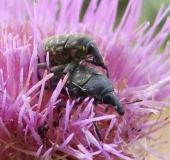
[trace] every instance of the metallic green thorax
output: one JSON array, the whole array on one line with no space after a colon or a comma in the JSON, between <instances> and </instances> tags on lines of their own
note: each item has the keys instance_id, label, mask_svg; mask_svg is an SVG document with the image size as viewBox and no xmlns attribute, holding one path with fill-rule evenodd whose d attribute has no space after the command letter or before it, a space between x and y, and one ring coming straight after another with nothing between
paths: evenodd
<instances>
[{"instance_id":1,"label":"metallic green thorax","mask_svg":"<svg viewBox=\"0 0 170 160\"><path fill-rule=\"evenodd\" d=\"M67 64L73 61L77 62L78 63L82 60L86 59L87 56L86 45L90 40L92 40L88 35L82 34L67 34L63 35L59 35L51 37L43 41L44 48L46 53L49 52L50 56L49 55L50 64L51 66L56 65L54 66L60 65Z\"/></svg>"}]
</instances>

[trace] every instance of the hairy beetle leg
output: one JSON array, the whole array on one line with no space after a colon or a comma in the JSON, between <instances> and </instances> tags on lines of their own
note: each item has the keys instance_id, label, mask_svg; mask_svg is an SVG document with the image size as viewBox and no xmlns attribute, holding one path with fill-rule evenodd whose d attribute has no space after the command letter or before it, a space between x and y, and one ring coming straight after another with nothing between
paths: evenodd
<instances>
[{"instance_id":1,"label":"hairy beetle leg","mask_svg":"<svg viewBox=\"0 0 170 160\"><path fill-rule=\"evenodd\" d=\"M46 63L39 63L37 66L37 74L38 80L41 80L42 78L39 73L39 69L43 69L47 68ZM51 88L47 86L45 86L45 90L51 90Z\"/></svg>"},{"instance_id":2,"label":"hairy beetle leg","mask_svg":"<svg viewBox=\"0 0 170 160\"><path fill-rule=\"evenodd\" d=\"M74 62L70 62L72 63L67 64L63 71L63 74L65 74L69 72L70 73L72 73L74 69L74 68L76 65L76 63Z\"/></svg>"},{"instance_id":3,"label":"hairy beetle leg","mask_svg":"<svg viewBox=\"0 0 170 160\"><path fill-rule=\"evenodd\" d=\"M106 70L106 75L109 79L109 71L107 67L105 68Z\"/></svg>"},{"instance_id":4,"label":"hairy beetle leg","mask_svg":"<svg viewBox=\"0 0 170 160\"><path fill-rule=\"evenodd\" d=\"M98 128L96 121L93 122L93 123L95 130L96 133L100 141L103 141L103 139ZM94 117L96 117L97 113L96 115L95 107L94 109L93 107Z\"/></svg>"},{"instance_id":5,"label":"hairy beetle leg","mask_svg":"<svg viewBox=\"0 0 170 160\"><path fill-rule=\"evenodd\" d=\"M38 69L45 68L47 68L47 66L45 62L41 63L40 63L37 65Z\"/></svg>"},{"instance_id":6,"label":"hairy beetle leg","mask_svg":"<svg viewBox=\"0 0 170 160\"><path fill-rule=\"evenodd\" d=\"M51 68L50 72L55 74L56 76L58 73L62 74L60 73L67 74L69 71L69 73L73 72L74 68L76 65L76 63L75 62L71 62L71 63L64 65L54 66L56 67Z\"/></svg>"},{"instance_id":7,"label":"hairy beetle leg","mask_svg":"<svg viewBox=\"0 0 170 160\"><path fill-rule=\"evenodd\" d=\"M109 77L109 72L107 67L104 63L103 65L99 64L98 63L93 61L94 60L85 59L84 61L85 61L97 66L101 66L102 68L106 70L106 75L108 79ZM83 63L83 61L82 61L79 63Z\"/></svg>"},{"instance_id":8,"label":"hairy beetle leg","mask_svg":"<svg viewBox=\"0 0 170 160\"><path fill-rule=\"evenodd\" d=\"M50 69L50 73L54 73L54 75L51 79L50 77L50 85L51 89L55 89L57 84L57 82L60 82L58 81L64 77L64 76L63 72L65 68L67 65L61 65L53 67Z\"/></svg>"},{"instance_id":9,"label":"hairy beetle leg","mask_svg":"<svg viewBox=\"0 0 170 160\"><path fill-rule=\"evenodd\" d=\"M37 66L37 76L40 81L41 79L41 77L39 73L39 69L47 68L46 63L39 63Z\"/></svg>"},{"instance_id":10,"label":"hairy beetle leg","mask_svg":"<svg viewBox=\"0 0 170 160\"><path fill-rule=\"evenodd\" d=\"M103 139L97 126L96 121L94 121L93 124L94 127L97 135L100 141L103 141Z\"/></svg>"}]
</instances>

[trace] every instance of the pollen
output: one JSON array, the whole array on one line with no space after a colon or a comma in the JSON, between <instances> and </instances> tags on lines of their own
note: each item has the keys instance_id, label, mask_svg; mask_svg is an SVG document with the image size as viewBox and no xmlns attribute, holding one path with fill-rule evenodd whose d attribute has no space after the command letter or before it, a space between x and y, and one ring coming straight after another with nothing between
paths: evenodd
<instances>
[{"instance_id":1,"label":"pollen","mask_svg":"<svg viewBox=\"0 0 170 160\"><path fill-rule=\"evenodd\" d=\"M85 51L86 50L85 46L82 46L82 50Z\"/></svg>"},{"instance_id":2,"label":"pollen","mask_svg":"<svg viewBox=\"0 0 170 160\"><path fill-rule=\"evenodd\" d=\"M52 44L54 40L52 40L54 39L50 40L49 45L51 45Z\"/></svg>"}]
</instances>

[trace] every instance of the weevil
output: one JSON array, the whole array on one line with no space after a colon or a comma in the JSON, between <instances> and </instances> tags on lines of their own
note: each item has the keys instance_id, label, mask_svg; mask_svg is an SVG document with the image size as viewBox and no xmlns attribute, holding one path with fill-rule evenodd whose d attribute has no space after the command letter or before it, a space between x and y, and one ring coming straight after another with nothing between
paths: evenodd
<instances>
[{"instance_id":1,"label":"weevil","mask_svg":"<svg viewBox=\"0 0 170 160\"><path fill-rule=\"evenodd\" d=\"M68 89L69 94L72 99L75 99L80 98L81 103L83 99L87 97L91 97L95 99L94 100L93 104L96 105L100 103L107 104L111 106L116 110L119 115L124 115L125 111L122 105L116 95L114 89L114 87L110 80L98 70L88 66L84 65L75 65L66 82L64 88L67 87ZM63 79L63 71L67 65L60 65L53 67L50 71L55 74L54 75L50 80L50 87L53 91L55 89L57 84L62 77ZM101 142L103 139L97 126L96 122L93 122L93 126L95 127L96 132ZM57 110L60 114L60 109L64 107L65 109L65 105L62 105L61 108L58 106ZM68 95L67 94L63 88L62 93L66 95ZM44 138L43 136L41 133L41 137Z\"/></svg>"},{"instance_id":2,"label":"weevil","mask_svg":"<svg viewBox=\"0 0 170 160\"><path fill-rule=\"evenodd\" d=\"M96 105L100 103L107 104L115 108L115 109L119 115L124 115L125 111L122 105L116 95L114 89L114 87L110 80L98 70L88 66L82 65L77 65L75 67L70 75L67 80L65 85L68 89L69 94L72 99L76 99L79 98L83 100L83 99L87 97L91 97L94 98L94 105ZM63 74L62 74L64 69L66 65L60 65L62 66L52 68L51 71L54 75L50 80L50 85L51 89L55 89L56 85L60 78L62 78Z\"/></svg>"},{"instance_id":3,"label":"weevil","mask_svg":"<svg viewBox=\"0 0 170 160\"><path fill-rule=\"evenodd\" d=\"M61 34L63 35L58 35L48 38L43 41L43 46L45 51L45 55L48 51L49 53L49 58L50 66L57 66L61 65L68 64L67 68L65 68L64 72L71 72L76 64L81 64L85 61L97 66L99 66L106 70L106 74L108 78L109 76L109 72L107 67L103 60L97 45L95 41L89 36L85 34ZM42 63L38 64L39 68L44 68L46 67L46 63Z\"/></svg>"}]
</instances>

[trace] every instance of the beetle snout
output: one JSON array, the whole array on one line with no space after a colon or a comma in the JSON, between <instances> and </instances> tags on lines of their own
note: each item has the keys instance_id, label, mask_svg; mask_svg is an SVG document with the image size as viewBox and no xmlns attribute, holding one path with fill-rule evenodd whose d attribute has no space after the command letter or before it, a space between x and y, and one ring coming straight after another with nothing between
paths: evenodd
<instances>
[{"instance_id":1,"label":"beetle snout","mask_svg":"<svg viewBox=\"0 0 170 160\"><path fill-rule=\"evenodd\" d=\"M125 111L123 107L121 106L122 107L115 105L117 106L114 106L115 109L119 115L124 115L125 113Z\"/></svg>"},{"instance_id":2,"label":"beetle snout","mask_svg":"<svg viewBox=\"0 0 170 160\"><path fill-rule=\"evenodd\" d=\"M105 95L103 99L103 102L106 104L110 104L117 112L119 115L124 115L125 111L122 105L117 97L114 92L110 92L106 94Z\"/></svg>"},{"instance_id":3,"label":"beetle snout","mask_svg":"<svg viewBox=\"0 0 170 160\"><path fill-rule=\"evenodd\" d=\"M95 57L93 59L95 65L100 66L104 69L106 70L106 75L109 79L109 71L106 65L103 61L104 60L99 59Z\"/></svg>"}]
</instances>

